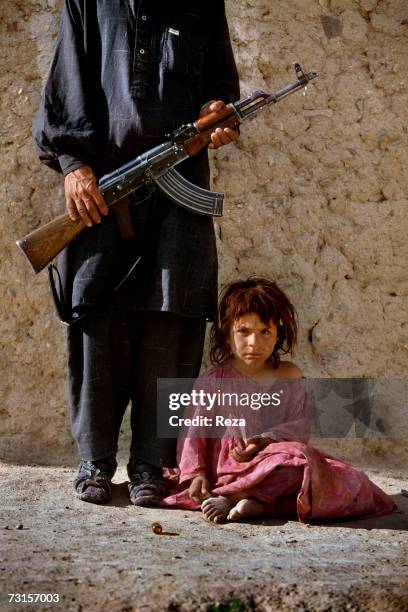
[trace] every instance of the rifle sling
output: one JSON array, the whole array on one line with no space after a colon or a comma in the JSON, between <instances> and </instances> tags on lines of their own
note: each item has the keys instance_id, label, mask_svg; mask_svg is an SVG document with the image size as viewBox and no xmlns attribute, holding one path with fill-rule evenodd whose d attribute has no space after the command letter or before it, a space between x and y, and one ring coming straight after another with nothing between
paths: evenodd
<instances>
[{"instance_id":1,"label":"rifle sling","mask_svg":"<svg viewBox=\"0 0 408 612\"><path fill-rule=\"evenodd\" d=\"M72 325L91 315L101 311L111 305L117 292L121 289L131 275L142 258L139 256L122 279L120 281L113 290L110 296L106 298L101 302L87 308L85 312L80 313L68 306L64 295L61 277L58 269L54 264L50 264L48 268L48 278L55 307L61 322L68 326ZM57 285L55 281L54 273L56 274L57 280Z\"/></svg>"}]
</instances>

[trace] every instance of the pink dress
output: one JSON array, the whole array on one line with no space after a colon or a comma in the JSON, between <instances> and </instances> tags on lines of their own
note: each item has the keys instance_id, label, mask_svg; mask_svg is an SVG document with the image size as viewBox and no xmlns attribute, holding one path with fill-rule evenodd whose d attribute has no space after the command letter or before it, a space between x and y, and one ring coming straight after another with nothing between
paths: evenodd
<instances>
[{"instance_id":1,"label":"pink dress","mask_svg":"<svg viewBox=\"0 0 408 612\"><path fill-rule=\"evenodd\" d=\"M221 438L188 437L180 438L178 445L178 470L166 473L172 485L172 493L162 501L162 505L191 510L200 510L200 505L189 499L188 490L191 481L195 476L204 475L208 478L212 493L226 496L245 490L249 496L274 506L273 516L297 517L302 521L343 518L367 515L377 516L389 513L396 509L394 502L361 471L349 464L323 453L308 445L308 421L307 396L303 379L288 382L279 406L268 410L274 410L275 420L263 434L275 440L248 462L240 463L231 457L230 452L235 447L246 448L245 436L228 434ZM266 391L257 382L247 377L228 363L224 363L201 376L197 382L197 387L213 390L223 390L223 380L228 392L247 390ZM256 429L257 412L252 417L251 427ZM278 388L282 387L282 381L276 381Z\"/></svg>"}]
</instances>

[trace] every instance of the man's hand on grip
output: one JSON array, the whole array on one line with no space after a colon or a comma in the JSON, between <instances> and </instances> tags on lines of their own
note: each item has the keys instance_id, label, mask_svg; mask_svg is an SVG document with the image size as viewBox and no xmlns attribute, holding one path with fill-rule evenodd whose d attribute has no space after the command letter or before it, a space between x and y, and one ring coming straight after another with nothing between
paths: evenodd
<instances>
[{"instance_id":1,"label":"man's hand on grip","mask_svg":"<svg viewBox=\"0 0 408 612\"><path fill-rule=\"evenodd\" d=\"M102 215L108 215L108 208L98 188L96 177L91 167L87 166L81 166L65 176L65 188L66 206L70 219L74 221L81 217L86 226L90 227L95 223L99 223Z\"/></svg>"}]
</instances>

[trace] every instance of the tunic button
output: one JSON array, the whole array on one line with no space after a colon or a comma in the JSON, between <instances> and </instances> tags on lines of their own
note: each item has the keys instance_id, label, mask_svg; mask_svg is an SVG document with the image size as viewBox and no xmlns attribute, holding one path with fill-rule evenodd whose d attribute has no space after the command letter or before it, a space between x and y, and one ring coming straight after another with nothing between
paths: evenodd
<instances>
[{"instance_id":1,"label":"tunic button","mask_svg":"<svg viewBox=\"0 0 408 612\"><path fill-rule=\"evenodd\" d=\"M142 20L145 21L147 20L147 16L146 15L142 15Z\"/></svg>"},{"instance_id":2,"label":"tunic button","mask_svg":"<svg viewBox=\"0 0 408 612\"><path fill-rule=\"evenodd\" d=\"M142 53L142 56L145 52L145 51L142 47L139 51L141 55Z\"/></svg>"}]
</instances>

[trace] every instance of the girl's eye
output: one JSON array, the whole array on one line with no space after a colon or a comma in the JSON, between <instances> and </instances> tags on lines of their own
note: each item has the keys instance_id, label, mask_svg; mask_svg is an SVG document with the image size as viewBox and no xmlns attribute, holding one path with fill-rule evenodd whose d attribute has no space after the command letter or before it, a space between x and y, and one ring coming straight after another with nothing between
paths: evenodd
<instances>
[{"instance_id":1,"label":"girl's eye","mask_svg":"<svg viewBox=\"0 0 408 612\"><path fill-rule=\"evenodd\" d=\"M271 331L270 333L270 330L266 329L262 331L263 335L270 335Z\"/></svg>"}]
</instances>

